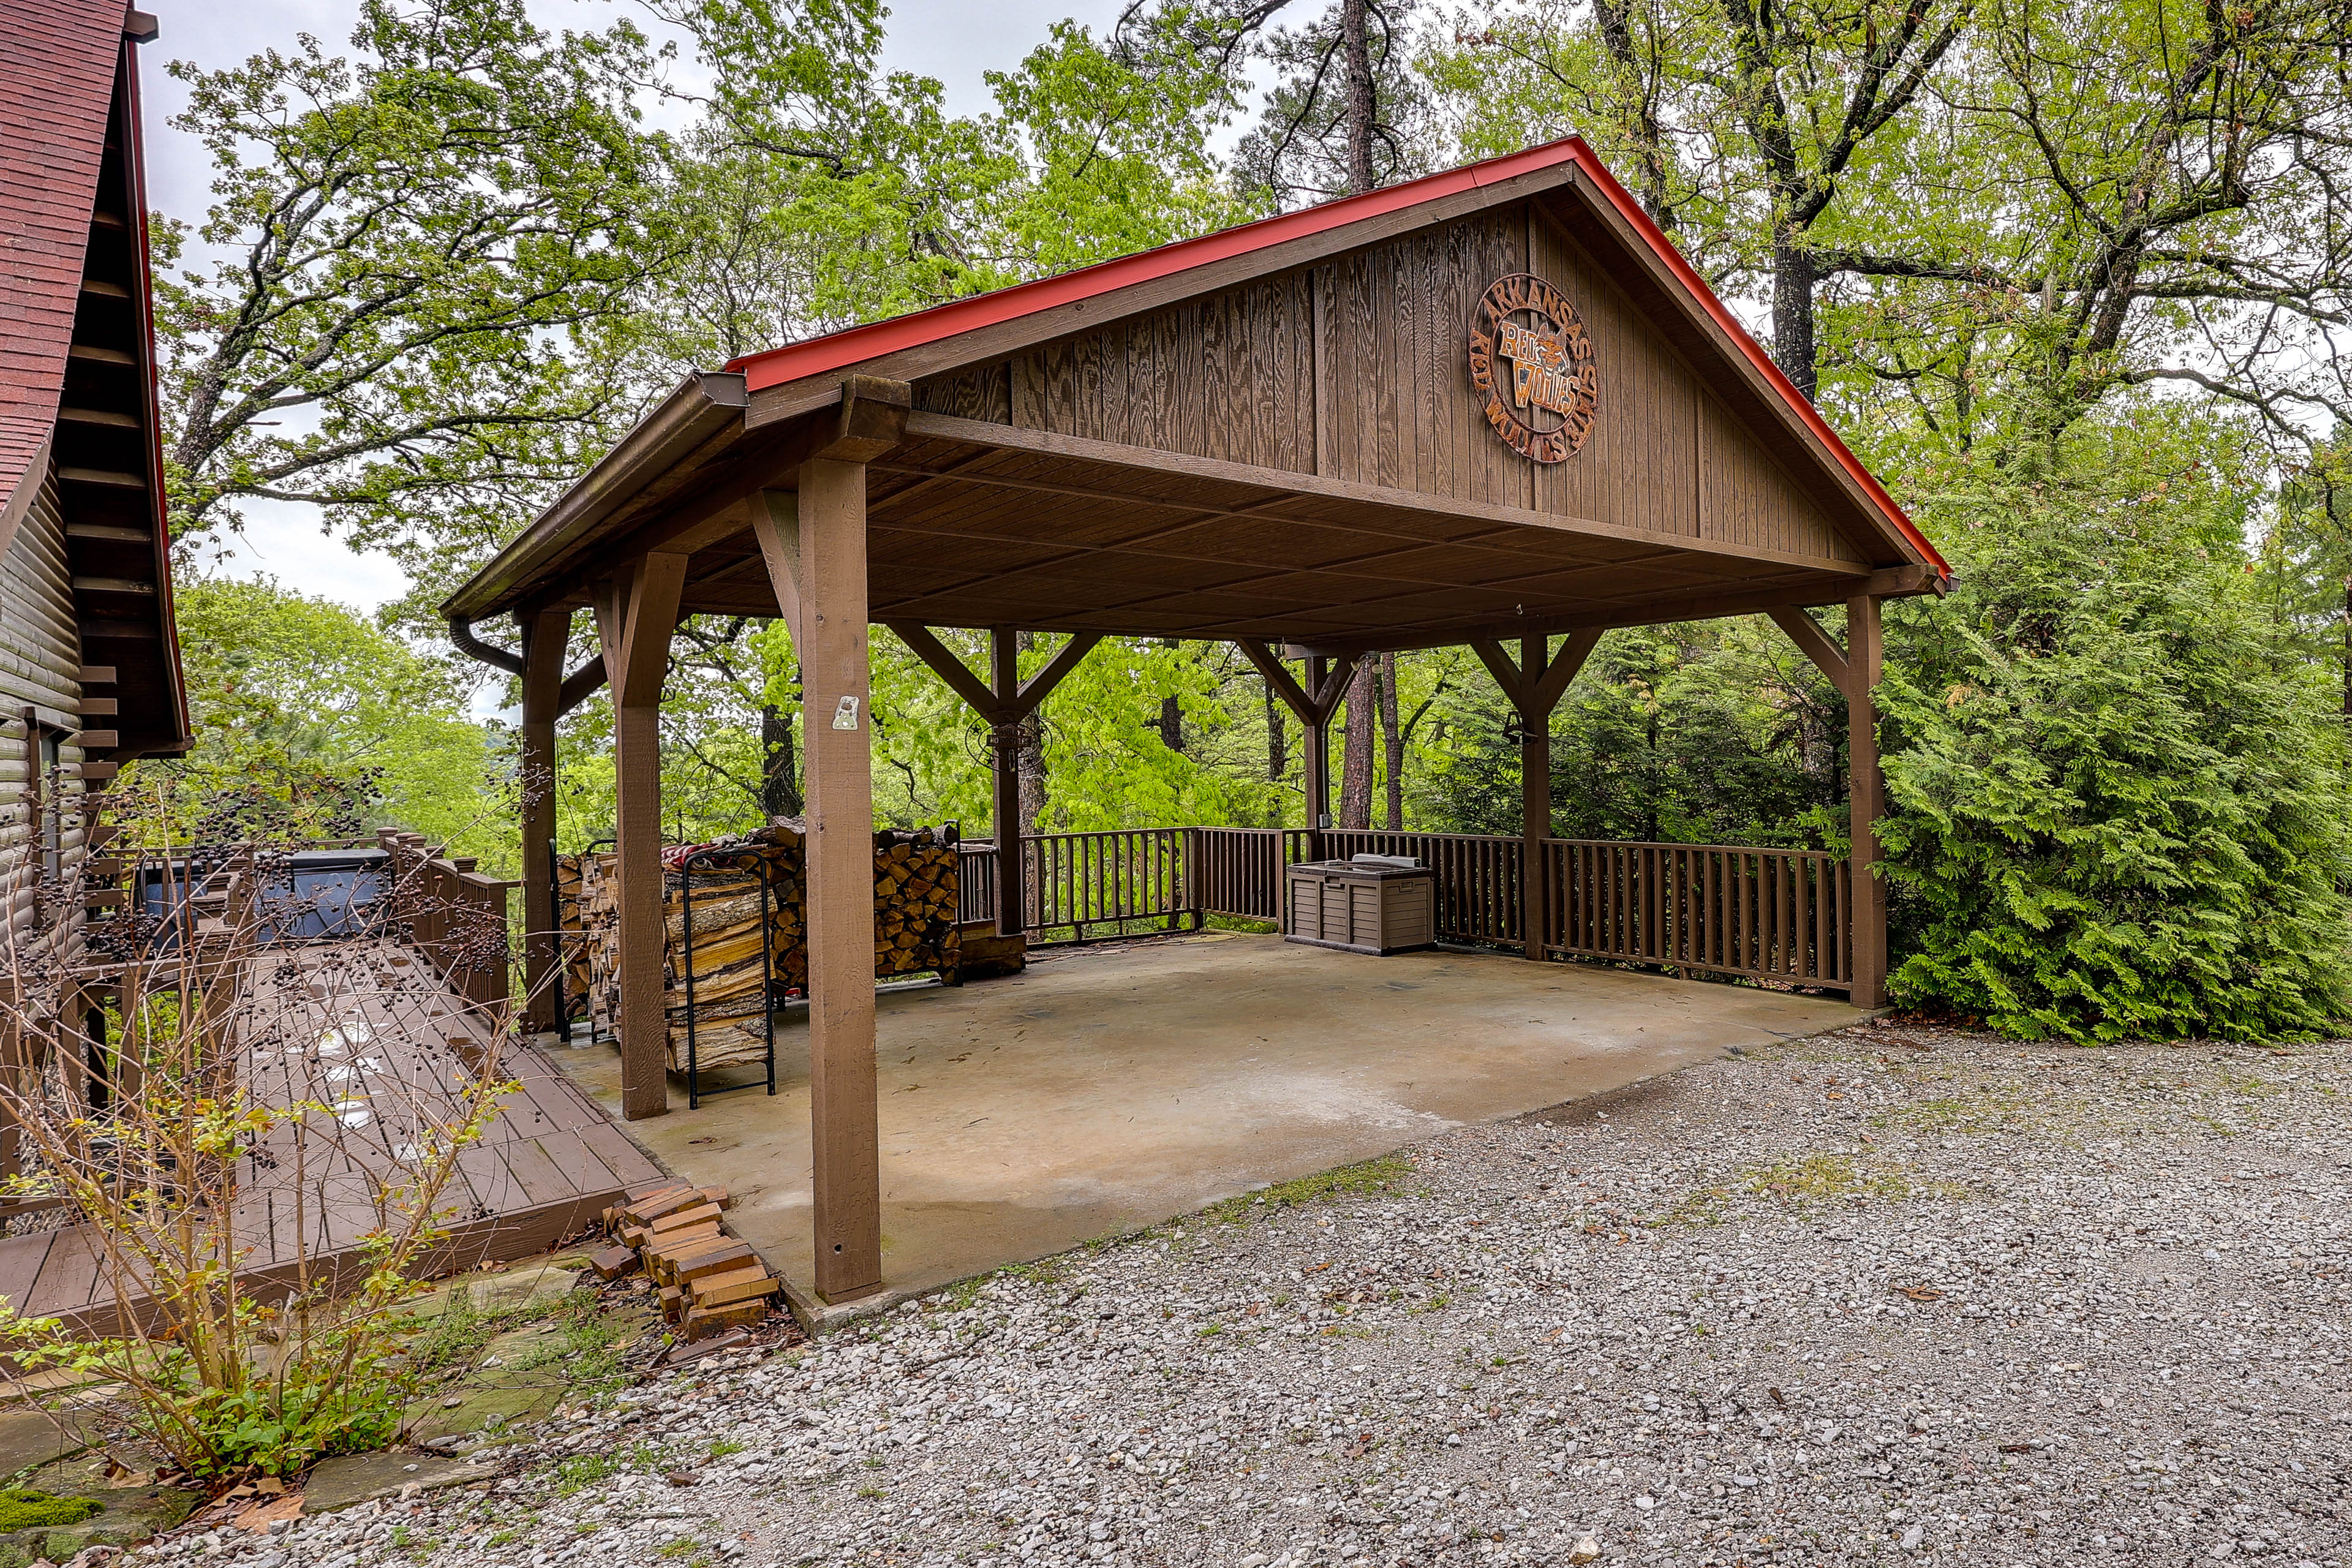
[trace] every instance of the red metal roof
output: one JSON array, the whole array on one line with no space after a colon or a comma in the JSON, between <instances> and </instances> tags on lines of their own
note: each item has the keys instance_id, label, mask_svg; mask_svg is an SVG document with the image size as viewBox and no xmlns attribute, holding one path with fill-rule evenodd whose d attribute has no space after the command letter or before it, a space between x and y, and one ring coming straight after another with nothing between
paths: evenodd
<instances>
[{"instance_id":1,"label":"red metal roof","mask_svg":"<svg viewBox=\"0 0 2352 1568\"><path fill-rule=\"evenodd\" d=\"M64 379L128 6L88 0L0 0L0 503L12 494L55 425Z\"/></svg>"},{"instance_id":2,"label":"red metal roof","mask_svg":"<svg viewBox=\"0 0 2352 1568\"><path fill-rule=\"evenodd\" d=\"M1141 283L1148 282L1560 164L1575 163L1760 373L1894 526L1945 576L1950 570L1938 552L1729 311L1580 136L1551 143L1043 279L731 360L726 369L741 373L753 393Z\"/></svg>"}]
</instances>

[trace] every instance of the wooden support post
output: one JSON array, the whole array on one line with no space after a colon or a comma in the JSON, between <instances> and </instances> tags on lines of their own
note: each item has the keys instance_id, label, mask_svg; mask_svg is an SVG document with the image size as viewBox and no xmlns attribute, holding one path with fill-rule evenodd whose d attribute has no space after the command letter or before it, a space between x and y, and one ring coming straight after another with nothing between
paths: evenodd
<instances>
[{"instance_id":1,"label":"wooden support post","mask_svg":"<svg viewBox=\"0 0 2352 1568\"><path fill-rule=\"evenodd\" d=\"M806 941L809 957L811 1097L815 1285L830 1302L869 1295L882 1287L874 978L874 928L866 464L899 444L912 396L908 384L853 377L845 383L835 431L799 468L796 492L766 491L751 506L752 521L778 604L788 620L802 674L806 810Z\"/></svg>"},{"instance_id":2,"label":"wooden support post","mask_svg":"<svg viewBox=\"0 0 2352 1568\"><path fill-rule=\"evenodd\" d=\"M656 552L642 557L601 589L595 607L614 710L618 1030L622 1058L622 1101L625 1119L636 1120L666 1113L667 1108L664 900L661 847L658 707L684 584L687 556Z\"/></svg>"},{"instance_id":3,"label":"wooden support post","mask_svg":"<svg viewBox=\"0 0 2352 1568\"><path fill-rule=\"evenodd\" d=\"M1322 834L1330 826L1329 714L1318 709L1303 720L1305 752L1302 761L1302 781L1311 858L1323 858ZM1329 659L1310 657L1306 662L1306 691L1318 694L1328 678Z\"/></svg>"},{"instance_id":4,"label":"wooden support post","mask_svg":"<svg viewBox=\"0 0 2352 1568\"><path fill-rule=\"evenodd\" d=\"M1556 656L1548 654L1549 638L1540 635L1523 638L1517 662L1497 640L1479 639L1472 645L1514 707L1519 729L1522 777L1523 859L1522 897L1523 942L1528 958L1545 957L1544 915L1547 905L1544 840L1551 836L1549 723L1557 704L1600 640L1601 631L1583 630L1569 634Z\"/></svg>"},{"instance_id":5,"label":"wooden support post","mask_svg":"<svg viewBox=\"0 0 2352 1568\"><path fill-rule=\"evenodd\" d=\"M524 971L527 1031L537 1032L559 1028L555 984L562 921L552 886L552 844L556 818L554 791L555 731L571 620L570 610L543 610L532 615L520 615L523 656L519 773L524 919Z\"/></svg>"},{"instance_id":6,"label":"wooden support post","mask_svg":"<svg viewBox=\"0 0 2352 1568\"><path fill-rule=\"evenodd\" d=\"M1028 824L1021 819L1018 761L1019 731L1051 692L1101 640L1100 634L1075 633L1044 667L1024 681L1019 677L1016 628L1001 627L990 629L990 678L983 682L923 624L892 621L890 629L991 726L992 801L992 809L998 848L998 930L1001 936L1025 933L1025 836Z\"/></svg>"},{"instance_id":7,"label":"wooden support post","mask_svg":"<svg viewBox=\"0 0 2352 1568\"><path fill-rule=\"evenodd\" d=\"M1874 824L1884 815L1884 783L1879 766L1874 692L1882 670L1883 641L1880 599L1865 596L1848 601L1845 691L1849 712L1849 784L1853 928L1853 988L1849 998L1857 1006L1875 1007L1885 1005L1888 961L1885 884L1875 871L1881 855Z\"/></svg>"},{"instance_id":8,"label":"wooden support post","mask_svg":"<svg viewBox=\"0 0 2352 1568\"><path fill-rule=\"evenodd\" d=\"M802 669L806 808L807 921L816 1287L829 1301L866 1295L881 1287L874 983L873 863L866 530L866 472L863 463L817 458L803 465L789 519L776 491L762 512L776 540L765 553L791 580L777 592L795 604L794 644Z\"/></svg>"},{"instance_id":9,"label":"wooden support post","mask_svg":"<svg viewBox=\"0 0 2352 1568\"><path fill-rule=\"evenodd\" d=\"M982 716L990 720L992 768L992 819L997 846L996 874L997 930L1002 937L1025 934L1025 834L1028 825L1021 818L1018 740L1025 719L1010 711L1019 689L1016 634L1013 628L1001 627L990 629L992 686L997 710Z\"/></svg>"},{"instance_id":10,"label":"wooden support post","mask_svg":"<svg viewBox=\"0 0 2352 1568\"><path fill-rule=\"evenodd\" d=\"M1329 816L1328 722L1342 701L1356 663L1367 655L1350 654L1336 658L1302 654L1307 678L1305 686L1294 679L1272 649L1257 639L1239 638L1234 643L1255 665L1278 697L1291 709L1306 731L1302 765L1302 782L1306 805L1306 826L1311 836L1309 858L1322 858L1321 836Z\"/></svg>"},{"instance_id":11,"label":"wooden support post","mask_svg":"<svg viewBox=\"0 0 2352 1568\"><path fill-rule=\"evenodd\" d=\"M1520 716L1520 758L1522 773L1522 911L1524 951L1528 958L1541 960L1545 955L1544 911L1546 896L1543 840L1550 837L1550 746L1549 709L1539 718L1528 714L1522 702ZM1546 670L1549 639L1541 635L1522 639L1519 667L1523 688L1540 680Z\"/></svg>"},{"instance_id":12,"label":"wooden support post","mask_svg":"<svg viewBox=\"0 0 2352 1568\"><path fill-rule=\"evenodd\" d=\"M1848 900L1850 1000L1858 1006L1884 1005L1887 964L1885 885L1874 870L1880 857L1874 823L1884 815L1883 780L1878 764L1874 689L1880 678L1883 652L1880 599L1867 596L1848 601L1846 647L1839 649L1803 608L1787 607L1768 612L1845 697L1849 714L1850 896Z\"/></svg>"}]
</instances>

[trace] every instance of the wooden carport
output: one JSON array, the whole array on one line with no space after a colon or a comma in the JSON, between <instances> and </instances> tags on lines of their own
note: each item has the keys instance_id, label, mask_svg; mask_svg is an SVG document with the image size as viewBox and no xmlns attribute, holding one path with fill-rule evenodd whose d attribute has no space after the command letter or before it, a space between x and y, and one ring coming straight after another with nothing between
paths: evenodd
<instances>
[{"instance_id":1,"label":"wooden carport","mask_svg":"<svg viewBox=\"0 0 2352 1568\"><path fill-rule=\"evenodd\" d=\"M556 718L610 677L616 710L624 1100L631 1118L666 1110L656 714L672 629L689 613L784 616L803 667L809 831L811 1038L818 1289L836 1301L879 1287L871 962L866 627L888 623L1004 736L1100 636L1230 639L1243 647L1308 729L1308 828L1328 826L1325 731L1354 660L1376 650L1474 645L1520 713L1528 846L1549 835L1549 714L1604 628L1767 612L1848 696L1854 833L1845 982L1857 1003L1876 1003L1885 979L1884 913L1870 825L1879 803L1873 704L1882 599L1941 590L1948 571L1928 543L1577 139L752 357L689 380L445 606L459 646L521 675L526 779L547 777ZM525 790L530 987L541 996L549 962L551 798ZM1072 635L1051 667L1021 686L1012 660L1013 629ZM989 628L992 669L969 671L925 627ZM603 657L568 676L560 666L573 612L594 612ZM1023 931L1017 854L999 856L1002 929ZM521 655L480 642L472 626L510 614L521 628ZM1009 757L997 770L997 823L1018 817ZM1805 610L1846 605L1843 649ZM1527 876L1528 951L1542 953L1533 910L1542 877Z\"/></svg>"}]
</instances>

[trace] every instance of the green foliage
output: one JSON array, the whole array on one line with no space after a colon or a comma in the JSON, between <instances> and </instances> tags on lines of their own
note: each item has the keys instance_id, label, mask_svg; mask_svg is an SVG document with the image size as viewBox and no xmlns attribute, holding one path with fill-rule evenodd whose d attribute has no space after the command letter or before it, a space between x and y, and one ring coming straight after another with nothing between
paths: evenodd
<instances>
[{"instance_id":1,"label":"green foliage","mask_svg":"<svg viewBox=\"0 0 2352 1568\"><path fill-rule=\"evenodd\" d=\"M0 1534L24 1529L65 1526L83 1521L103 1510L103 1504L94 1499L80 1497L58 1497L37 1489L13 1489L0 1491Z\"/></svg>"},{"instance_id":2,"label":"green foliage","mask_svg":"<svg viewBox=\"0 0 2352 1568\"><path fill-rule=\"evenodd\" d=\"M1260 1191L1229 1199L1208 1209L1206 1216L1224 1223L1240 1223L1254 1217L1264 1217L1285 1209L1298 1208L1342 1198L1394 1195L1413 1168L1411 1160L1402 1155L1390 1155L1276 1184Z\"/></svg>"},{"instance_id":3,"label":"green foliage","mask_svg":"<svg viewBox=\"0 0 2352 1568\"><path fill-rule=\"evenodd\" d=\"M2021 1037L2298 1037L2326 1028L2345 1004L2347 845L2340 739L2332 722L2326 679L2261 611L2228 488L2198 475L2126 490L2120 468L2113 488L1999 485L1944 510L1972 548L1954 601L1897 620L1885 697L1891 818L1882 828L1895 873L1904 958L1892 984L1901 1000L1974 1016Z\"/></svg>"},{"instance_id":4,"label":"green foliage","mask_svg":"<svg viewBox=\"0 0 2352 1568\"><path fill-rule=\"evenodd\" d=\"M552 37L531 25L520 0L459 0L421 8L362 0L349 59L331 56L312 37L215 72L173 65L190 97L173 126L201 141L214 157L215 202L197 232L214 259L208 268L158 275L157 301L175 533L236 525L240 497L318 501L362 539L395 545L455 533L478 549L504 526L496 518L582 468L627 419L592 349L598 325L625 306L661 245L641 226L660 148L636 130L631 95L651 63L634 27ZM162 229L158 260L176 260L184 231Z\"/></svg>"},{"instance_id":5,"label":"green foliage","mask_svg":"<svg viewBox=\"0 0 2352 1568\"><path fill-rule=\"evenodd\" d=\"M1570 838L1827 847L1843 840L1842 770L1837 763L1844 721L1843 701L1774 627L1752 622L1717 622L1612 632L1597 648L1552 717L1551 797L1553 830ZM1482 677L1447 708L1452 742L1436 765L1426 819L1457 831L1516 835L1521 830L1520 772L1515 713L1497 689Z\"/></svg>"},{"instance_id":6,"label":"green foliage","mask_svg":"<svg viewBox=\"0 0 2352 1568\"><path fill-rule=\"evenodd\" d=\"M425 654L341 605L263 581L182 578L175 594L195 745L184 758L142 760L129 776L165 793L164 827L184 843L225 800L244 800L277 821L293 837L342 837L392 825L411 828L498 868L512 864L512 810L492 785L498 742L467 714L469 692L451 658Z\"/></svg>"}]
</instances>

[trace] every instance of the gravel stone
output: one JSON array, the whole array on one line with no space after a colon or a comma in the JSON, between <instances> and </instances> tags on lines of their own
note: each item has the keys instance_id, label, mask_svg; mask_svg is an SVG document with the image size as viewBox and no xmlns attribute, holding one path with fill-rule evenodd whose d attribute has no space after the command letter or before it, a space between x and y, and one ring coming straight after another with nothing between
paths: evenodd
<instances>
[{"instance_id":1,"label":"gravel stone","mask_svg":"<svg viewBox=\"0 0 2352 1568\"><path fill-rule=\"evenodd\" d=\"M945 1292L783 1355L714 1357L600 1410L550 1421L499 1492L441 1493L346 1511L229 1548L251 1567L349 1568L398 1559L465 1568L642 1568L646 1563L1214 1564L1241 1568L1413 1563L2180 1563L2218 1560L2352 1568L2352 1045L2032 1047L1947 1030L1880 1024L1728 1058L1553 1119L1458 1129L1415 1146L1392 1190L1197 1216Z\"/></svg>"}]
</instances>

